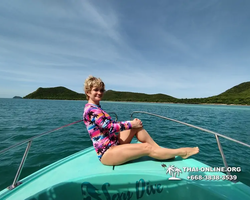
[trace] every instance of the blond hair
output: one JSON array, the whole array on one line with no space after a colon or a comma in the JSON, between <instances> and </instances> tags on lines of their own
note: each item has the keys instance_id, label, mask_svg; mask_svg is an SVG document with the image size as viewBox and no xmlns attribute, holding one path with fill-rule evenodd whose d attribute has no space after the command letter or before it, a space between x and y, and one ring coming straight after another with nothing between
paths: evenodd
<instances>
[{"instance_id":1,"label":"blond hair","mask_svg":"<svg viewBox=\"0 0 250 200\"><path fill-rule=\"evenodd\" d=\"M93 87L97 87L97 88L105 90L105 85L103 81L99 78L94 77L94 76L91 75L85 80L84 85L84 89L87 101L89 98L87 94L87 92L90 92L91 91Z\"/></svg>"}]
</instances>

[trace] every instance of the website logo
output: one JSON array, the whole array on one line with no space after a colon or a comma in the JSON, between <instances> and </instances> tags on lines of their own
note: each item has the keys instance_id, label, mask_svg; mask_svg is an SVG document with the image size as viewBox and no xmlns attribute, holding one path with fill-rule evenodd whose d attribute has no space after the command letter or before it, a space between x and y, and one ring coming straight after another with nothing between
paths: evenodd
<instances>
[{"instance_id":1,"label":"website logo","mask_svg":"<svg viewBox=\"0 0 250 200\"><path fill-rule=\"evenodd\" d=\"M177 177L180 176L180 173L182 173L182 170L181 169L176 167L173 165L169 165L168 167L164 164L162 164L162 167L166 170L166 174L168 174L172 177L168 178L168 180L180 180L182 179Z\"/></svg>"}]
</instances>

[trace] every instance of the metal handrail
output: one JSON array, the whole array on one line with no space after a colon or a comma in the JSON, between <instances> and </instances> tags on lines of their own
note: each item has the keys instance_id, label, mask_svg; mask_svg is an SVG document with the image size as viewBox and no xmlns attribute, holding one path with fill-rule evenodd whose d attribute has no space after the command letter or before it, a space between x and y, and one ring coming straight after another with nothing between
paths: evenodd
<instances>
[{"instance_id":1,"label":"metal handrail","mask_svg":"<svg viewBox=\"0 0 250 200\"><path fill-rule=\"evenodd\" d=\"M133 114L136 113L149 114L147 115L155 116L160 118L165 119L179 123L184 125L189 126L193 128L199 129L199 130L213 134L214 134L216 139L219 150L221 154L222 158L225 168L229 168L228 167L221 144L220 143L218 135L219 136L229 140L237 143L248 147L250 148L250 145L247 144L242 142L229 137L215 132L210 130L206 129L190 124L180 121L166 117L151 113L143 111L135 111L131 113L131 119L133 119ZM230 173L231 172L227 171L227 174L230 175Z\"/></svg>"},{"instance_id":2,"label":"metal handrail","mask_svg":"<svg viewBox=\"0 0 250 200\"><path fill-rule=\"evenodd\" d=\"M28 142L40 137L48 134L57 130L59 130L65 127L78 123L83 121L84 120L79 120L74 122L73 122L69 124L65 125L62 126L51 130L40 134L32 137L26 140L20 142L11 146L0 151L0 154L4 153L13 148L21 145L25 143L29 143Z\"/></svg>"},{"instance_id":3,"label":"metal handrail","mask_svg":"<svg viewBox=\"0 0 250 200\"><path fill-rule=\"evenodd\" d=\"M19 166L13 182L11 186L8 187L9 190L11 190L15 188L16 187L22 183L17 181L20 179L19 178L26 160L28 154L33 140L42 136L46 135L50 133L66 127L83 121L84 120L80 120L73 122L51 130L40 134L32 137L28 139L11 146L0 151L0 154L5 153L9 150L15 147L22 145L26 143L28 143L24 153L23 157Z\"/></svg>"},{"instance_id":4,"label":"metal handrail","mask_svg":"<svg viewBox=\"0 0 250 200\"><path fill-rule=\"evenodd\" d=\"M20 142L2 150L0 150L0 154L5 153L9 150L18 146L22 145L26 143L28 143L24 153L23 156L23 157L19 166L13 182L8 188L10 190L14 189L16 187L22 183L17 181L19 180L19 178L25 163L27 157L33 140L37 138L41 137L50 133L61 129L66 127L83 121L84 120L79 120L74 122L73 122L51 130L40 134L32 137L26 140ZM110 112L110 114L114 114L115 116L115 121L119 120L118 119L118 117L116 113L114 112Z\"/></svg>"},{"instance_id":5,"label":"metal handrail","mask_svg":"<svg viewBox=\"0 0 250 200\"><path fill-rule=\"evenodd\" d=\"M2 150L0 150L0 154L4 153L11 149L24 144L27 143L27 147L26 148L22 159L16 174L13 182L11 186L7 187L10 191L22 183L18 181L24 165L31 146L33 140L40 137L68 126L78 123L83 121L84 120L79 120L74 122L73 122L51 130L32 137L28 139L11 146ZM182 124L201 130L215 135L217 142L223 161L225 167L227 168L228 166L223 152L222 147L219 140L219 136L237 143L241 144L250 148L250 145L244 143L239 141L223 135L206 129L196 126L183 122L173 119L151 113L142 111L135 111L131 113L131 119L134 113L141 113L150 115L165 119L176 122ZM118 117L116 113L114 112L109 112L115 115L116 117L115 121L117 121ZM230 174L229 172L226 173Z\"/></svg>"},{"instance_id":6,"label":"metal handrail","mask_svg":"<svg viewBox=\"0 0 250 200\"><path fill-rule=\"evenodd\" d=\"M15 188L17 186L21 184L21 182L18 182L20 176L24 165L29 152L29 150L31 146L32 141L33 140L29 141L26 148L22 159L16 174L14 179L12 185L7 188L10 190L11 190Z\"/></svg>"},{"instance_id":7,"label":"metal handrail","mask_svg":"<svg viewBox=\"0 0 250 200\"><path fill-rule=\"evenodd\" d=\"M116 115L115 116L115 121L119 120L118 119L118 117L116 113L114 112L109 112L109 115L112 114Z\"/></svg>"}]
</instances>

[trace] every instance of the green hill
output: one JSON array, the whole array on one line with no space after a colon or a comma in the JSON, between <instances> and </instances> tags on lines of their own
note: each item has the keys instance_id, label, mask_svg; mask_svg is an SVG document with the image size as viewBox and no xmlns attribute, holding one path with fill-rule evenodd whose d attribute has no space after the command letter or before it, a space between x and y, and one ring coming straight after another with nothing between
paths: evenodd
<instances>
[{"instance_id":1,"label":"green hill","mask_svg":"<svg viewBox=\"0 0 250 200\"><path fill-rule=\"evenodd\" d=\"M250 105L250 82L245 82L233 87L230 89L218 95L206 98L181 99L175 98L171 96L163 94L152 94L152 95L141 93L126 92L122 92L110 90L106 91L104 95L103 100L110 101L122 101L145 102L161 102L182 103L199 104L203 103L222 104L231 104ZM86 100L85 94L75 92L64 87L55 87L53 88L39 88L32 93L24 97L26 99L48 99L69 100Z\"/></svg>"},{"instance_id":2,"label":"green hill","mask_svg":"<svg viewBox=\"0 0 250 200\"><path fill-rule=\"evenodd\" d=\"M224 97L237 97L246 98L250 98L250 82L246 82L242 83L224 92L217 96Z\"/></svg>"},{"instance_id":3,"label":"green hill","mask_svg":"<svg viewBox=\"0 0 250 200\"><path fill-rule=\"evenodd\" d=\"M167 95L161 94L155 94L151 95L142 93L124 92L120 92L111 90L107 90L104 95L103 100L112 101L131 101L150 102L172 102L177 99L175 98Z\"/></svg>"},{"instance_id":4,"label":"green hill","mask_svg":"<svg viewBox=\"0 0 250 200\"><path fill-rule=\"evenodd\" d=\"M138 101L143 102L141 101L150 102L171 102L176 99L176 98L167 95L161 94L150 95L141 93L123 92L119 92L110 90L107 91L106 91L104 95L103 100L110 101ZM83 94L77 93L64 87L44 88L40 88L24 97L26 99L54 99L63 100L61 99L68 100L86 100L85 94Z\"/></svg>"},{"instance_id":5,"label":"green hill","mask_svg":"<svg viewBox=\"0 0 250 200\"><path fill-rule=\"evenodd\" d=\"M208 101L212 101L216 103L235 104L245 104L250 105L250 82L245 82L233 87L218 95L207 98Z\"/></svg>"},{"instance_id":6,"label":"green hill","mask_svg":"<svg viewBox=\"0 0 250 200\"><path fill-rule=\"evenodd\" d=\"M14 96L13 99L22 99L22 97L18 96Z\"/></svg>"},{"instance_id":7,"label":"green hill","mask_svg":"<svg viewBox=\"0 0 250 200\"><path fill-rule=\"evenodd\" d=\"M85 99L85 94L80 94L78 93L61 86L60 87L46 88L39 88L35 91L31 93L24 97L26 99L47 99L64 100L81 100Z\"/></svg>"}]
</instances>

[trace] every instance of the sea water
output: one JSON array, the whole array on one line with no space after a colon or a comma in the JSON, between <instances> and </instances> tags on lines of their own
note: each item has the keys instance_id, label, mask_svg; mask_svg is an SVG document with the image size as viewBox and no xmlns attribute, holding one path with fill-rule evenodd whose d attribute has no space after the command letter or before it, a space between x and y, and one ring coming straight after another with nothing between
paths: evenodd
<instances>
[{"instance_id":1,"label":"sea water","mask_svg":"<svg viewBox=\"0 0 250 200\"><path fill-rule=\"evenodd\" d=\"M116 112L119 121L130 120L132 111L144 111L160 115L178 120L216 132L246 143L250 145L250 106L205 105L154 103L112 102L102 102L101 107L109 113ZM37 135L57 128L82 119L82 114L86 101L54 100L9 99L0 99L0 150ZM200 153L192 157L214 168L224 167L215 137L213 134L208 133L174 122L143 114L136 113L132 116L142 120L144 127L159 145L169 148L189 147L198 146L200 149ZM50 133L33 141L23 170L20 179L64 157L88 147L92 145L85 126L83 122L78 123ZM232 173L237 175L238 180L250 186L250 148L244 146L222 138L220 140L228 165L232 167L240 167L241 172ZM26 147L26 143L0 155L0 190L12 184L12 183ZM115 119L115 114L110 115Z\"/></svg>"}]
</instances>

